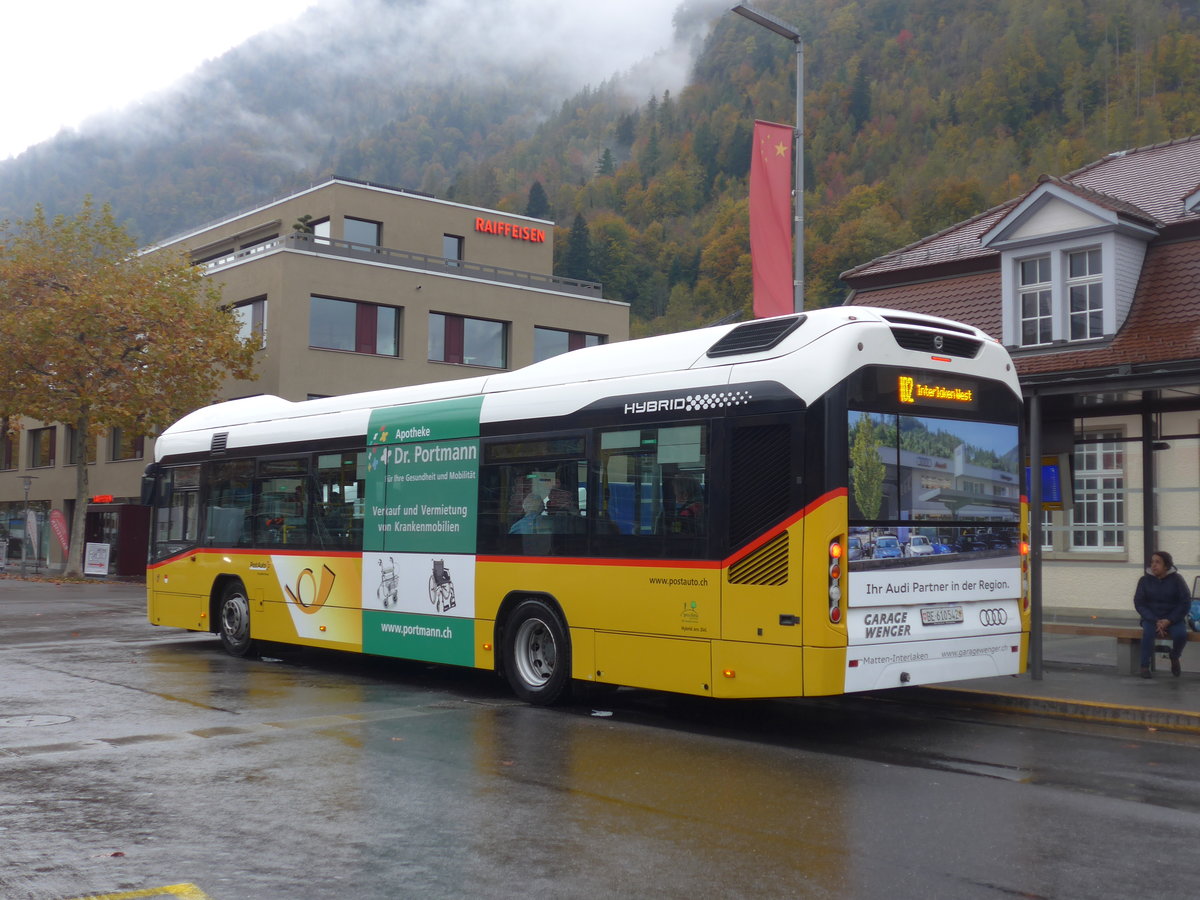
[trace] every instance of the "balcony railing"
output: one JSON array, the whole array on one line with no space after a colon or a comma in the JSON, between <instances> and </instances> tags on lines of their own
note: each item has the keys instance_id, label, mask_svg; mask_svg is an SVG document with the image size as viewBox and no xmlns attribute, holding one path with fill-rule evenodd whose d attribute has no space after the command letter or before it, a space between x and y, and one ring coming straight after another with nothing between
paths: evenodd
<instances>
[{"instance_id":1,"label":"balcony railing","mask_svg":"<svg viewBox=\"0 0 1200 900\"><path fill-rule=\"evenodd\" d=\"M482 264L465 260L457 260L300 233L291 233L231 253L204 263L204 269L209 274L258 256L283 250L296 250L347 259L367 261L443 274L459 275L523 287L536 287L552 291L598 299L602 298L602 284Z\"/></svg>"}]
</instances>

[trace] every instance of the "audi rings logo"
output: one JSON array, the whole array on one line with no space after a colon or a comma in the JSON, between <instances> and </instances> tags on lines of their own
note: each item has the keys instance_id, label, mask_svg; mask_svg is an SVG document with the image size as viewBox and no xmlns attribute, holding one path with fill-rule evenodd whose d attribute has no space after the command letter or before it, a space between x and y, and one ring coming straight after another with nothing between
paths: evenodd
<instances>
[{"instance_id":1,"label":"audi rings logo","mask_svg":"<svg viewBox=\"0 0 1200 900\"><path fill-rule=\"evenodd\" d=\"M1007 611L1002 608L984 608L979 611L979 619L982 626L997 626L1007 624L1008 618Z\"/></svg>"}]
</instances>

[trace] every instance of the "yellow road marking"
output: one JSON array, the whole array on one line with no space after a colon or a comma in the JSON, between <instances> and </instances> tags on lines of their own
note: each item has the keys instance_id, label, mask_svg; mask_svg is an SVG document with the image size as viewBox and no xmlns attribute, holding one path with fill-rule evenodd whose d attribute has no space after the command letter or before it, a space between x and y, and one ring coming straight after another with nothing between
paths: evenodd
<instances>
[{"instance_id":1,"label":"yellow road marking","mask_svg":"<svg viewBox=\"0 0 1200 900\"><path fill-rule=\"evenodd\" d=\"M185 883L155 888L151 888L133 891L102 894L92 894L77 898L72 900L131 900L135 898L176 897L185 900L211 900L208 895L193 884Z\"/></svg>"}]
</instances>

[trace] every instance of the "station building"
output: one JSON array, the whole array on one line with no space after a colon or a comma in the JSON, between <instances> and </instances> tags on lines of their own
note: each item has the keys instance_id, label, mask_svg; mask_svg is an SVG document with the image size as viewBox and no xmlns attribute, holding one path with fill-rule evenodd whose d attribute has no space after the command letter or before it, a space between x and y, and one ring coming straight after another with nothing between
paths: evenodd
<instances>
[{"instance_id":1,"label":"station building","mask_svg":"<svg viewBox=\"0 0 1200 900\"><path fill-rule=\"evenodd\" d=\"M1004 344L1015 362L1027 408L1027 470L1043 474L1022 485L1037 513L1032 519L1033 559L1041 580L1035 587L1034 607L1134 617L1133 591L1154 549L1169 551L1195 594L1200 593L1200 202L1200 135L1160 144L1116 152L1062 176L1044 175L1021 195L949 228L841 274L852 290L847 302L939 315L973 324Z\"/></svg>"},{"instance_id":2,"label":"station building","mask_svg":"<svg viewBox=\"0 0 1200 900\"><path fill-rule=\"evenodd\" d=\"M171 238L159 246L184 249L223 286L223 298L240 316L243 336L256 341L258 381L227 381L218 400L268 393L296 401L403 385L448 380L514 369L570 350L629 338L629 304L605 299L599 284L553 276L554 223L441 200L427 194L335 176L324 183ZM8 566L21 566L27 507L30 540L24 547L26 567L55 571L64 565L65 525L72 520L76 479L68 425L31 422L13 437L0 438L0 548L6 544ZM109 572L134 575L144 571L146 511L139 503L144 465L153 459L153 439L112 430L89 446L89 504L87 541L110 546Z\"/></svg>"}]
</instances>

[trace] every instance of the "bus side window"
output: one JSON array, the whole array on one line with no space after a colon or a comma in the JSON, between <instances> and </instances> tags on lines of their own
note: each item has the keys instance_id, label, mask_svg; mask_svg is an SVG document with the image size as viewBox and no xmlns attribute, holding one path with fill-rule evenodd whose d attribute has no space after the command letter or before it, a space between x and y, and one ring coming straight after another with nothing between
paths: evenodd
<instances>
[{"instance_id":1,"label":"bus side window","mask_svg":"<svg viewBox=\"0 0 1200 900\"><path fill-rule=\"evenodd\" d=\"M231 547L245 546L249 544L251 532L249 526L253 508L253 480L254 464L252 460L234 460L207 464L207 478L208 488L204 501L204 531L203 542L204 546Z\"/></svg>"},{"instance_id":2,"label":"bus side window","mask_svg":"<svg viewBox=\"0 0 1200 900\"><path fill-rule=\"evenodd\" d=\"M652 557L665 553L691 559L705 554L709 514L704 495L708 480L707 461L708 425L689 425L643 428L605 432L600 435L600 506L597 519L612 522L612 537L597 536L596 550L603 555L631 555L635 557Z\"/></svg>"},{"instance_id":3,"label":"bus side window","mask_svg":"<svg viewBox=\"0 0 1200 900\"><path fill-rule=\"evenodd\" d=\"M315 504L313 520L314 526L314 541L319 547L361 549L362 541L364 505L362 501L365 472L365 451L348 451L340 453L317 454L314 479Z\"/></svg>"},{"instance_id":4,"label":"bus side window","mask_svg":"<svg viewBox=\"0 0 1200 900\"><path fill-rule=\"evenodd\" d=\"M256 482L257 504L255 518L255 545L307 545L309 540L308 518L310 505L309 489L308 458L300 458L260 460Z\"/></svg>"},{"instance_id":5,"label":"bus side window","mask_svg":"<svg viewBox=\"0 0 1200 900\"><path fill-rule=\"evenodd\" d=\"M486 466L482 474L479 537L483 550L522 555L545 555L583 552L582 542L586 539L587 481L585 459L564 461L526 462Z\"/></svg>"},{"instance_id":6,"label":"bus side window","mask_svg":"<svg viewBox=\"0 0 1200 900\"><path fill-rule=\"evenodd\" d=\"M150 538L150 559L155 562L194 546L198 540L200 466L194 465L161 469L157 474L150 497L153 501L153 521ZM4 544L0 538L0 548Z\"/></svg>"}]
</instances>

